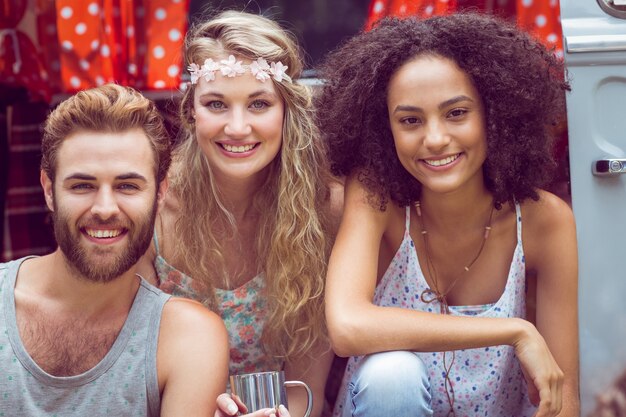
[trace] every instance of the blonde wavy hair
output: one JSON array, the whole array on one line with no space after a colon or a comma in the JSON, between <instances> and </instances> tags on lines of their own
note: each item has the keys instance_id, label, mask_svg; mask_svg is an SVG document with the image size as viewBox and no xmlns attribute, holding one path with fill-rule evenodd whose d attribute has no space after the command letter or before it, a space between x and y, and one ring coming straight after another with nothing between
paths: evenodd
<instances>
[{"instance_id":1,"label":"blonde wavy hair","mask_svg":"<svg viewBox=\"0 0 626 417\"><path fill-rule=\"evenodd\" d=\"M327 338L323 313L323 288L330 248L329 183L331 179L323 147L313 118L311 92L307 87L295 83L273 82L285 105L281 151L270 165L267 179L254 197L253 204L260 216L255 244L258 272L264 274L268 301L269 315L263 331L262 342L267 353L287 360L307 354L320 341ZM215 298L214 282L228 283L231 277L227 276L220 236L236 236L237 226L233 216L221 201L220 192L212 178L211 169L196 140L193 116L194 86L190 85L182 98L180 111L185 137L176 150L170 177L171 188L181 205L181 214L175 224L175 236L185 236L174 248L174 259L185 272L207 285L210 295L205 304L219 311ZM202 64L206 58L221 59L230 54L250 60L260 57L289 66L286 73L294 80L301 74L302 64L298 47L292 36L275 22L262 16L242 12L226 11L203 23L193 26L185 39L185 62Z\"/></svg>"}]
</instances>

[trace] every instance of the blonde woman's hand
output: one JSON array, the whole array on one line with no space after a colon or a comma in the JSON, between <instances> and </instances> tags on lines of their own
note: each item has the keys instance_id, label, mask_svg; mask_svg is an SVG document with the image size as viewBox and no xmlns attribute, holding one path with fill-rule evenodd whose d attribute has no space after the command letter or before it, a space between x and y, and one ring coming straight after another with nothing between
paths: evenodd
<instances>
[{"instance_id":1,"label":"blonde woman's hand","mask_svg":"<svg viewBox=\"0 0 626 417\"><path fill-rule=\"evenodd\" d=\"M239 415L243 417L291 417L287 409L282 405L279 406L278 412L273 408L269 408L258 410L252 413L246 414L237 414L240 413L247 413L247 408L241 401L238 396L225 393L218 395L217 402L217 410L214 417L226 417Z\"/></svg>"},{"instance_id":2,"label":"blonde woman's hand","mask_svg":"<svg viewBox=\"0 0 626 417\"><path fill-rule=\"evenodd\" d=\"M544 339L535 327L529 322L522 320L523 324L522 335L514 345L516 356L520 362L527 385L531 402L538 407L535 417L552 417L558 415L562 406L562 391L564 379L564 375L549 349Z\"/></svg>"}]
</instances>

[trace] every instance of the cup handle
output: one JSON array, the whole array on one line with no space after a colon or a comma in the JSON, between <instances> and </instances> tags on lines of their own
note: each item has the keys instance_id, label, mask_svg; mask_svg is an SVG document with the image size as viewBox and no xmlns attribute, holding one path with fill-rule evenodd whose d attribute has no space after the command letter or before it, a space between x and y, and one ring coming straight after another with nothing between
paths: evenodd
<instances>
[{"instance_id":1,"label":"cup handle","mask_svg":"<svg viewBox=\"0 0 626 417\"><path fill-rule=\"evenodd\" d=\"M306 383L305 383L301 381L285 381L284 383L285 387L293 387L297 386L305 388L305 389L307 393L307 406L304 417L309 417L312 411L313 403L313 395L311 390Z\"/></svg>"}]
</instances>

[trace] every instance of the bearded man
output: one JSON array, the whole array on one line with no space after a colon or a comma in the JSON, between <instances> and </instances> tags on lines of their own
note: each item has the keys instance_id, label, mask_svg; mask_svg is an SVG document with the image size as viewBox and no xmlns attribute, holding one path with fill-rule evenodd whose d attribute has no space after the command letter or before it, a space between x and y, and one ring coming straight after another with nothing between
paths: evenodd
<instances>
[{"instance_id":1,"label":"bearded man","mask_svg":"<svg viewBox=\"0 0 626 417\"><path fill-rule=\"evenodd\" d=\"M46 256L24 258L0 265L0 415L40 416L47 415L81 416L210 416L215 412L215 399L225 388L228 369L228 345L226 331L219 317L194 301L170 297L150 285L135 273L136 264L150 244L156 214L167 189L166 175L170 162L170 143L155 105L133 89L112 85L105 86L80 92L59 105L46 120L42 145L41 182L47 204L52 213L58 250Z\"/></svg>"}]
</instances>

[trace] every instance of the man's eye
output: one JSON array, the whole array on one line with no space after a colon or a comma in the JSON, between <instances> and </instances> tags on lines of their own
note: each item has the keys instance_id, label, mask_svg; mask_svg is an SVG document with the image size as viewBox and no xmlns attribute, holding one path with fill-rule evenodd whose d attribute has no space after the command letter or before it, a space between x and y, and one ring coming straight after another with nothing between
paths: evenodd
<instances>
[{"instance_id":1,"label":"man's eye","mask_svg":"<svg viewBox=\"0 0 626 417\"><path fill-rule=\"evenodd\" d=\"M126 191L132 191L139 190L139 188L137 185L130 183L123 183L118 186L119 189Z\"/></svg>"},{"instance_id":2,"label":"man's eye","mask_svg":"<svg viewBox=\"0 0 626 417\"><path fill-rule=\"evenodd\" d=\"M72 190L78 190L76 191L84 190L88 190L93 188L94 187L90 184L86 183L76 183L78 184L74 184L69 188Z\"/></svg>"}]
</instances>

